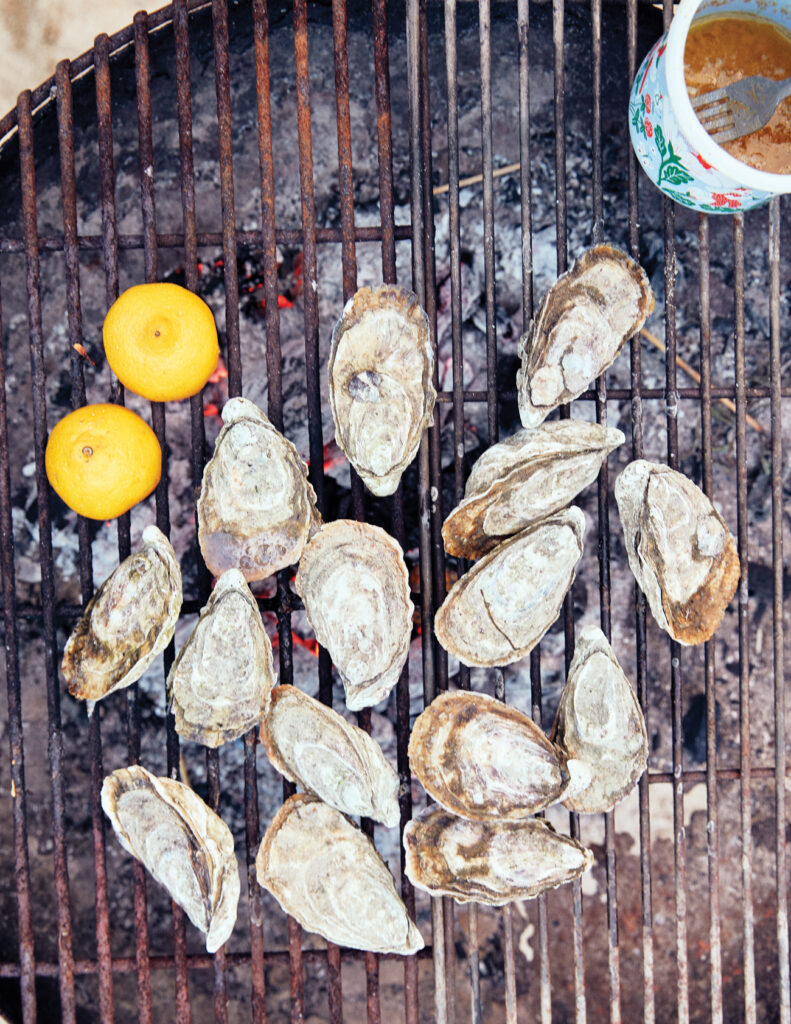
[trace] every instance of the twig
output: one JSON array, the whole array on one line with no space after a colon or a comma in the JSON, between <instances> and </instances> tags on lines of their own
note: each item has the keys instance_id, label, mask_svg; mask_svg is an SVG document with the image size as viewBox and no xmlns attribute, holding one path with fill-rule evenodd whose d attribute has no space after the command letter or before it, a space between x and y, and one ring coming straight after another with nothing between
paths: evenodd
<instances>
[{"instance_id":1,"label":"twig","mask_svg":"<svg viewBox=\"0 0 791 1024\"><path fill-rule=\"evenodd\" d=\"M701 384L701 376L695 369L682 358L677 356L675 361L678 367L697 383ZM666 354L666 346L660 339L645 328L641 328L640 334L662 353ZM747 423L755 430L760 433L764 433L764 429L760 423L747 413L746 418ZM736 412L736 407L733 401L724 397L717 400L735 414Z\"/></svg>"},{"instance_id":2,"label":"twig","mask_svg":"<svg viewBox=\"0 0 791 1024\"><path fill-rule=\"evenodd\" d=\"M501 177L518 171L521 167L521 163L514 163L504 167L498 168L493 171L493 178ZM480 174L458 180L460 188L483 182L483 175ZM449 184L444 184L433 188L433 195L439 195L449 192Z\"/></svg>"}]
</instances>

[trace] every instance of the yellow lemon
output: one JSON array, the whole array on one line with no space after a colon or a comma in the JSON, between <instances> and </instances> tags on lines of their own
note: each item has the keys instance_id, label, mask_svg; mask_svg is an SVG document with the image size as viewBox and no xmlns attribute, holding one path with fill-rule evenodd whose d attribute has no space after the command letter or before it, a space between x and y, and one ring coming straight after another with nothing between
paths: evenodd
<instances>
[{"instance_id":1,"label":"yellow lemon","mask_svg":"<svg viewBox=\"0 0 791 1024\"><path fill-rule=\"evenodd\" d=\"M102 520L118 517L151 493L159 481L161 473L161 449L154 432L138 415L122 406L110 404L94 404L75 410L59 421L50 435L45 454L46 473L54 490L70 508L85 517Z\"/></svg>"},{"instance_id":2,"label":"yellow lemon","mask_svg":"<svg viewBox=\"0 0 791 1024\"><path fill-rule=\"evenodd\" d=\"M199 392L218 365L219 351L216 326L211 311L199 296L173 283L150 283L132 286L120 296L108 311L103 327L104 348L110 367L125 387L147 399L162 402L187 398Z\"/></svg>"}]
</instances>

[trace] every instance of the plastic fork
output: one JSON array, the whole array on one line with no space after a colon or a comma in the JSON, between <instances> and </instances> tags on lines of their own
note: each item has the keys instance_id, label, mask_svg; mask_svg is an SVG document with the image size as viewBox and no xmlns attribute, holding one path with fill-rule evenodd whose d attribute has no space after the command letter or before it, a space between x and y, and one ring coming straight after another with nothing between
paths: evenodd
<instances>
[{"instance_id":1,"label":"plastic fork","mask_svg":"<svg viewBox=\"0 0 791 1024\"><path fill-rule=\"evenodd\" d=\"M751 76L735 82L725 87L698 96L691 100L694 111L704 130L719 144L744 136L758 130L768 123L780 102L791 94L791 77L784 80L772 80L762 76Z\"/></svg>"}]
</instances>

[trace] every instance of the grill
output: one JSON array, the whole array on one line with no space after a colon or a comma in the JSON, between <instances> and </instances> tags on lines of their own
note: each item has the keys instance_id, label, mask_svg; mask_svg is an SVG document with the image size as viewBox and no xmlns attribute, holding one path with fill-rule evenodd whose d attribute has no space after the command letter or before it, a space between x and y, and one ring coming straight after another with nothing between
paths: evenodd
<instances>
[{"instance_id":1,"label":"grill","mask_svg":"<svg viewBox=\"0 0 791 1024\"><path fill-rule=\"evenodd\" d=\"M783 461L783 318L788 328L788 261L780 251L784 204L732 218L695 217L640 185L627 138L626 97L641 52L673 15L639 3L508 4L433 2L269 6L180 0L66 62L0 122L0 175L10 208L0 223L3 347L0 423L0 514L10 770L3 770L5 838L0 849L7 931L0 953L0 993L21 1021L268 1020L499 1020L790 1021L785 779L783 499L788 473ZM107 767L137 762L177 777L182 754L170 715L157 727L143 683L110 698L90 720L60 698L58 663L63 640L93 591L107 530L53 509L43 467L47 429L71 406L124 396L105 368L87 363L107 305L131 282L158 280L180 264L187 288L204 290L207 252L220 270L225 296L218 308L229 395L247 394L265 374L267 415L280 430L306 418L305 449L321 513L384 522L413 558L419 578L420 655L404 671L387 711L400 778L401 832L422 792L413 788L406 756L411 716L452 682L521 703L547 728L582 612L600 624L636 685L655 748L631 806L591 820L567 814L551 819L596 848L596 891L577 883L502 912L417 896L404 876L400 891L428 941L422 955L403 959L323 946L284 916L255 883L254 856L270 816L259 813L266 764L254 734L205 758L204 794L223 816L234 813L249 885L229 947L208 957L181 913L107 837L98 793ZM721 630L703 650L683 650L659 633L630 577L618 529L610 533L612 466L589 498L588 556L562 617L521 671L456 672L431 632L448 576L439 528L463 490L472 443L494 444L514 402L515 342L497 321L505 287L498 225L506 200L517 213L514 319L528 323L547 250L553 278L587 242L614 241L648 264L663 299L664 359L636 337L614 368L575 404L575 415L622 421L633 457L661 458L699 480L737 534L742 582ZM382 281L411 284L429 314L435 344L444 338L452 371L413 469L392 500L373 500L352 471L344 507L327 465L326 329L320 303L340 257L338 297L353 295L366 251ZM194 503L207 451L209 397L198 395L183 416L154 404L149 414L170 466L155 494L156 524L188 539L184 614L202 607L211 583L195 552ZM285 570L258 602L276 625L281 682L300 682L299 604ZM286 249L299 251L301 272L301 365L283 364L283 269ZM483 267L477 338L483 387L465 387L465 274L471 260ZM263 294L258 349L244 317L245 257L258 268L253 288ZM504 117L520 164L500 187L494 141ZM124 559L149 513L139 510L118 520L114 556ZM291 114L294 188L289 193L273 134ZM321 92L311 54L317 38L330 40L334 88ZM291 63L293 106L271 93L271 75L285 53ZM54 534L73 538L78 584L64 574ZM173 189L182 222L162 227L161 181ZM317 165L313 155L326 130L338 136L334 166ZM318 650L318 696L333 702L332 665ZM580 83L592 92L588 134L576 134ZM214 178L195 168L209 134L216 142ZM470 169L483 172L471 208L458 181ZM355 148L355 132L369 114L373 150ZM502 32L511 40L510 76L500 75ZM43 814L27 803L43 779L48 789ZM34 703L46 725L46 751L31 725ZM678 374L682 354L699 366L699 381ZM369 57L363 64L348 59L351 32ZM461 244L473 213L480 250ZM68 780L77 761L90 784L78 791ZM549 122L536 115L538 94L549 89ZM35 481L35 501L18 507L25 480ZM382 715L360 714L364 728L388 728ZM316 196L331 191L335 207L317 212ZM569 63L582 38L591 62ZM217 95L199 100L198 92L212 77ZM361 162L375 193L361 196ZM610 68L608 38L624 42ZM239 216L252 192L258 217ZM91 277L101 281L97 298L85 299ZM474 36L478 66L469 67L467 46ZM26 557L26 536L38 536L32 559ZM134 176L136 195L120 194Z\"/></svg>"}]
</instances>

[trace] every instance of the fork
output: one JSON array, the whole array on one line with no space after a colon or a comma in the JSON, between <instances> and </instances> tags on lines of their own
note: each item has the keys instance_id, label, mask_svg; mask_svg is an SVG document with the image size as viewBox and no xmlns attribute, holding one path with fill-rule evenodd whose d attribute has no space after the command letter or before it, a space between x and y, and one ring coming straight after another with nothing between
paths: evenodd
<instances>
[{"instance_id":1,"label":"fork","mask_svg":"<svg viewBox=\"0 0 791 1024\"><path fill-rule=\"evenodd\" d=\"M735 82L725 87L698 96L691 100L693 108L704 130L719 144L738 138L756 131L768 123L780 102L791 94L791 78L780 80L772 80L762 76L751 76Z\"/></svg>"}]
</instances>

